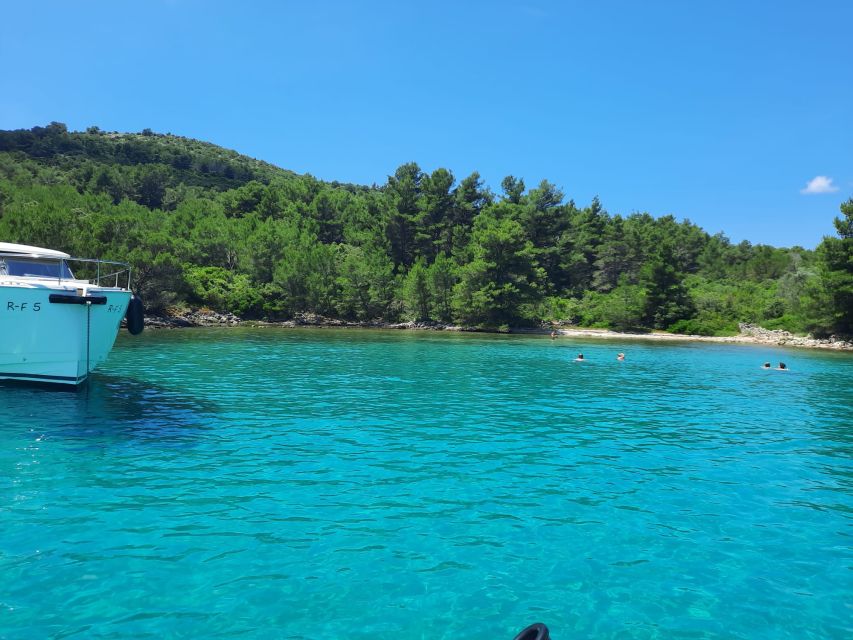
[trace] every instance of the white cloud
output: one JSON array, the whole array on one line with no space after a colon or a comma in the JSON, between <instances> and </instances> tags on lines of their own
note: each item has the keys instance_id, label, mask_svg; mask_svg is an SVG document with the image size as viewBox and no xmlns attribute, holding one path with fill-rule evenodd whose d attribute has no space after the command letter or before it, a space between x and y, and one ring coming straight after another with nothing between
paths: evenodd
<instances>
[{"instance_id":1,"label":"white cloud","mask_svg":"<svg viewBox=\"0 0 853 640\"><path fill-rule=\"evenodd\" d=\"M833 179L825 176L817 176L809 181L806 187L799 192L803 194L823 194L836 192L840 189L832 183Z\"/></svg>"}]
</instances>

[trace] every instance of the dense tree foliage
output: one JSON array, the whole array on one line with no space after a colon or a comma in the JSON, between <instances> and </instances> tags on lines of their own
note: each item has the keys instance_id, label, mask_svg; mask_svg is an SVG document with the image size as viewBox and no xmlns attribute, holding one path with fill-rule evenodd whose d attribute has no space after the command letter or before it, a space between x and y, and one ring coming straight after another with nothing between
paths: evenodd
<instances>
[{"instance_id":1,"label":"dense tree foliage","mask_svg":"<svg viewBox=\"0 0 853 640\"><path fill-rule=\"evenodd\" d=\"M808 320L809 328L819 334L837 333L843 335L853 335L853 197L840 206L843 217L835 218L834 223L840 238L827 237L818 248L817 278L805 282L810 294L807 298L809 309Z\"/></svg>"},{"instance_id":2,"label":"dense tree foliage","mask_svg":"<svg viewBox=\"0 0 853 640\"><path fill-rule=\"evenodd\" d=\"M645 214L609 215L598 199L580 207L548 180L528 190L521 178L506 176L499 196L487 189L477 172L460 180L444 167L427 173L414 163L402 164L383 185L369 187L320 181L308 175L298 175L207 143L145 130L138 134L107 133L93 126L85 132L70 132L59 122L44 127L0 133L0 239L132 262L139 290L151 311L162 311L173 305L206 306L252 318L284 319L303 313L362 320L455 322L492 327L559 321L629 330L657 329L706 334L734 333L740 321L820 334L853 333L853 199L844 204L836 225L840 238L826 238L816 251L732 243L721 234L711 236L688 221Z\"/></svg>"}]
</instances>

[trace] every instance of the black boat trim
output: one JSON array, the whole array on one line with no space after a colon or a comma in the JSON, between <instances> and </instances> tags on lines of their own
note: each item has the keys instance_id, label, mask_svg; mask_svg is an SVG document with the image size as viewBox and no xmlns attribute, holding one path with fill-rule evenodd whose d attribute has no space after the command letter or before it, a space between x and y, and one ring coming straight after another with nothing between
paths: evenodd
<instances>
[{"instance_id":1,"label":"black boat trim","mask_svg":"<svg viewBox=\"0 0 853 640\"><path fill-rule=\"evenodd\" d=\"M71 304L84 305L88 303L99 305L103 305L107 303L107 296L84 296L74 295L50 294L49 298L49 302L59 304Z\"/></svg>"}]
</instances>

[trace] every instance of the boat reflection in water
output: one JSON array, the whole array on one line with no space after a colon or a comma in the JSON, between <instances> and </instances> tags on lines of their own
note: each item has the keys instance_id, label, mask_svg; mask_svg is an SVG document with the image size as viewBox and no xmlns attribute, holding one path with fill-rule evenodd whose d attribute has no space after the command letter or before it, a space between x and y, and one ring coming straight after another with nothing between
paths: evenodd
<instances>
[{"instance_id":1,"label":"boat reflection in water","mask_svg":"<svg viewBox=\"0 0 853 640\"><path fill-rule=\"evenodd\" d=\"M65 446L96 447L110 447L117 443L150 443L161 449L175 447L192 446L219 422L221 409L216 403L193 395L180 393L152 382L97 372L84 387L12 383L0 385L0 438L29 438L34 435ZM49 414L36 409L47 401L51 404Z\"/></svg>"}]
</instances>

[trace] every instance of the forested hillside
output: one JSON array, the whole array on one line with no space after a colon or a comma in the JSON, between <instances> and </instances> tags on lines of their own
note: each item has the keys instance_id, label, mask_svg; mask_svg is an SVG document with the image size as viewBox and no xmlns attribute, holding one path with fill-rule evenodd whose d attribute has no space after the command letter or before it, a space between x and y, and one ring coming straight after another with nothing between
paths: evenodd
<instances>
[{"instance_id":1,"label":"forested hillside","mask_svg":"<svg viewBox=\"0 0 853 640\"><path fill-rule=\"evenodd\" d=\"M93 127L84 132L69 132L63 124L55 123L30 130L0 131L0 240L44 246L77 254L131 262L135 270L136 287L151 312L174 306L204 306L250 318L286 319L303 312L356 320L429 320L491 327L529 325L552 320L627 330L657 329L700 334L734 333L740 321L820 335L853 333L853 198L844 204L836 225L840 238L826 238L816 251L729 242L724 235L710 235L690 222L645 214L609 215L599 200L577 204L547 180L529 189L521 178L506 176L497 195L486 188L477 172L460 179L443 167L427 173L414 163L402 165L382 185L370 187L321 181L307 175L299 175L206 143L147 130L137 134L107 133Z\"/></svg>"}]
</instances>

